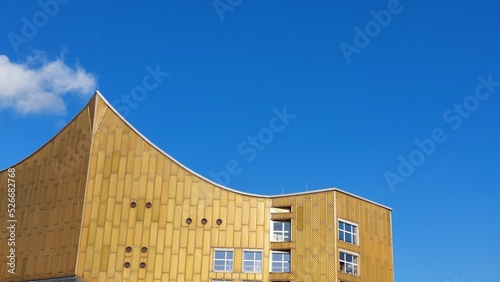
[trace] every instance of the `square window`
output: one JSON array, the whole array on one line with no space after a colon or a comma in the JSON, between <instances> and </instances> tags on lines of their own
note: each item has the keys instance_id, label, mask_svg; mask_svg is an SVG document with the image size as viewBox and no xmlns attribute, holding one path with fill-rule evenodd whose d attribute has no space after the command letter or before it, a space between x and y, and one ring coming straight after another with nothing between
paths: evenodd
<instances>
[{"instance_id":1,"label":"square window","mask_svg":"<svg viewBox=\"0 0 500 282\"><path fill-rule=\"evenodd\" d=\"M225 272L229 272L233 270L233 250L215 250L214 257L214 271Z\"/></svg>"},{"instance_id":2,"label":"square window","mask_svg":"<svg viewBox=\"0 0 500 282\"><path fill-rule=\"evenodd\" d=\"M272 251L271 260L271 272L290 272L290 251Z\"/></svg>"},{"instance_id":3,"label":"square window","mask_svg":"<svg viewBox=\"0 0 500 282\"><path fill-rule=\"evenodd\" d=\"M357 227L355 224L346 222L339 220L339 240L353 244L358 244L358 238Z\"/></svg>"},{"instance_id":4,"label":"square window","mask_svg":"<svg viewBox=\"0 0 500 282\"><path fill-rule=\"evenodd\" d=\"M244 252L243 250L243 272L247 272L258 273L262 272L262 251L245 250Z\"/></svg>"},{"instance_id":5,"label":"square window","mask_svg":"<svg viewBox=\"0 0 500 282\"><path fill-rule=\"evenodd\" d=\"M358 275L358 256L357 254L353 254L341 251L340 254L339 258L340 264L340 271L346 273L354 275Z\"/></svg>"},{"instance_id":6,"label":"square window","mask_svg":"<svg viewBox=\"0 0 500 282\"><path fill-rule=\"evenodd\" d=\"M272 221L271 240L273 242L286 242L291 241L291 222L289 221Z\"/></svg>"}]
</instances>

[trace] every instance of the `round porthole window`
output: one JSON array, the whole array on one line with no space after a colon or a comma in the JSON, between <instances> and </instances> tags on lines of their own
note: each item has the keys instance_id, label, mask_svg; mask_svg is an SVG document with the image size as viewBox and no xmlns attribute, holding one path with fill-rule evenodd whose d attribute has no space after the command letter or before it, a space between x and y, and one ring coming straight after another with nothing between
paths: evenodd
<instances>
[{"instance_id":1,"label":"round porthole window","mask_svg":"<svg viewBox=\"0 0 500 282\"><path fill-rule=\"evenodd\" d=\"M133 208L135 208L137 206L136 202L131 202L130 206Z\"/></svg>"},{"instance_id":2,"label":"round porthole window","mask_svg":"<svg viewBox=\"0 0 500 282\"><path fill-rule=\"evenodd\" d=\"M149 202L147 203L146 204L146 208L151 208L152 204Z\"/></svg>"},{"instance_id":3,"label":"round porthole window","mask_svg":"<svg viewBox=\"0 0 500 282\"><path fill-rule=\"evenodd\" d=\"M129 253L132 251L132 248L129 246L126 247L126 252Z\"/></svg>"},{"instance_id":4,"label":"round porthole window","mask_svg":"<svg viewBox=\"0 0 500 282\"><path fill-rule=\"evenodd\" d=\"M207 223L207 219L203 218L201 221L202 225L205 225Z\"/></svg>"},{"instance_id":5,"label":"round porthole window","mask_svg":"<svg viewBox=\"0 0 500 282\"><path fill-rule=\"evenodd\" d=\"M192 219L191 218L187 218L186 221L186 222L188 225L192 223Z\"/></svg>"},{"instance_id":6,"label":"round porthole window","mask_svg":"<svg viewBox=\"0 0 500 282\"><path fill-rule=\"evenodd\" d=\"M217 219L216 222L217 225L221 225L223 221L221 219Z\"/></svg>"},{"instance_id":7,"label":"round porthole window","mask_svg":"<svg viewBox=\"0 0 500 282\"><path fill-rule=\"evenodd\" d=\"M140 264L140 268L145 268L146 267L146 263L142 262Z\"/></svg>"},{"instance_id":8,"label":"round porthole window","mask_svg":"<svg viewBox=\"0 0 500 282\"><path fill-rule=\"evenodd\" d=\"M125 262L124 265L125 268L129 268L130 267L130 263L129 262Z\"/></svg>"},{"instance_id":9,"label":"round porthole window","mask_svg":"<svg viewBox=\"0 0 500 282\"><path fill-rule=\"evenodd\" d=\"M142 253L146 253L147 251L147 247L142 247L141 250Z\"/></svg>"}]
</instances>

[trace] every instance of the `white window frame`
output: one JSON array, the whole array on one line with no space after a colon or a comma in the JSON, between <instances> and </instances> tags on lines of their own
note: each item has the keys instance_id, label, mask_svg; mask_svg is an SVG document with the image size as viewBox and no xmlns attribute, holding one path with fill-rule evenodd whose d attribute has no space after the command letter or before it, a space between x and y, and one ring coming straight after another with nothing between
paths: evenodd
<instances>
[{"instance_id":1,"label":"white window frame","mask_svg":"<svg viewBox=\"0 0 500 282\"><path fill-rule=\"evenodd\" d=\"M339 270L344 273L349 274L356 276L360 276L360 268L359 263L360 261L359 254L354 252L342 249L339 249L339 263L341 266L343 262L344 268ZM342 252L343 254L352 256L356 258L356 262L349 262L346 260L342 260L341 257ZM348 273L348 264L351 265L352 273Z\"/></svg>"},{"instance_id":2,"label":"white window frame","mask_svg":"<svg viewBox=\"0 0 500 282\"><path fill-rule=\"evenodd\" d=\"M359 245L359 226L357 223L343 219L339 218L338 221L337 226L338 232L337 234L338 238L340 241L355 245ZM356 228L356 232L350 232L345 230L345 224L351 225L351 226ZM349 242L345 240L346 236L345 235L346 233L351 235L351 239L352 237L354 242ZM344 238L343 241L340 237L340 232L343 232L344 234ZM339 225L340 225L341 222L344 223L344 229L340 229Z\"/></svg>"},{"instance_id":3,"label":"white window frame","mask_svg":"<svg viewBox=\"0 0 500 282\"><path fill-rule=\"evenodd\" d=\"M269 268L271 273L289 273L292 271L291 267L292 263L291 250L284 251L272 250L271 252L269 262L270 260L270 266ZM289 256L288 267L288 271L284 271L286 263L286 260L276 261L282 264L281 269L281 271L275 271L273 268L273 263L275 262L273 259L273 255L276 254L284 254L282 255L288 254Z\"/></svg>"},{"instance_id":4,"label":"white window frame","mask_svg":"<svg viewBox=\"0 0 500 282\"><path fill-rule=\"evenodd\" d=\"M261 249L260 249L243 249L242 262L242 271L245 273L262 273L263 252ZM261 257L260 260L257 260L254 254L254 259L252 260L246 260L245 257L245 253L247 252L260 253ZM249 271L245 270L245 262L253 262L253 271ZM259 261L260 263L260 270L256 270L256 266Z\"/></svg>"},{"instance_id":5,"label":"white window frame","mask_svg":"<svg viewBox=\"0 0 500 282\"><path fill-rule=\"evenodd\" d=\"M273 242L291 242L292 240L291 228L292 224L291 225L291 220L271 220L270 233L270 241ZM283 223L282 228L283 226L283 230L277 231L274 230L274 223ZM290 225L289 231L284 230L284 224L287 223ZM280 234L275 234L275 232L282 233ZM285 239L288 234L288 240Z\"/></svg>"},{"instance_id":6,"label":"white window frame","mask_svg":"<svg viewBox=\"0 0 500 282\"><path fill-rule=\"evenodd\" d=\"M232 272L234 269L234 249L215 248L213 254L214 255L213 260L213 271L216 272ZM224 261L224 270L217 270L216 267L216 260L219 261ZM216 256L216 252L226 252L225 257L224 259L217 259ZM231 261L231 268L230 270L226 269L226 263L227 261ZM227 252L231 252L232 254L232 258L230 259L227 258Z\"/></svg>"}]
</instances>

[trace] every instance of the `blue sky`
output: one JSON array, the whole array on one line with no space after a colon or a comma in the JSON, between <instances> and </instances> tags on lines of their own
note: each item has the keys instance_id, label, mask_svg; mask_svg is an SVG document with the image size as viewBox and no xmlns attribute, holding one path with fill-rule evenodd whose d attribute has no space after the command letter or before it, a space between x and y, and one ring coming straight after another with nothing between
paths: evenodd
<instances>
[{"instance_id":1,"label":"blue sky","mask_svg":"<svg viewBox=\"0 0 500 282\"><path fill-rule=\"evenodd\" d=\"M498 38L500 3L496 1L394 1L321 1L311 2L226 0L210 1L98 1L43 0L19 4L9 0L0 11L0 99L0 167L5 168L21 160L41 146L62 128L86 103L96 89L119 108L128 121L158 146L195 171L236 189L254 193L273 194L337 187L392 207L396 281L497 281L500 274L499 263L500 201L500 133L500 42Z\"/></svg>"}]
</instances>

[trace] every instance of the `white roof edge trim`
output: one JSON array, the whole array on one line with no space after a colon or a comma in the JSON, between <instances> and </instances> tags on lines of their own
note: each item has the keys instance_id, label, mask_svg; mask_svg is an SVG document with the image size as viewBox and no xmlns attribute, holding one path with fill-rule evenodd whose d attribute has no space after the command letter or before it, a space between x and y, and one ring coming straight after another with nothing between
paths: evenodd
<instances>
[{"instance_id":1,"label":"white roof edge trim","mask_svg":"<svg viewBox=\"0 0 500 282\"><path fill-rule=\"evenodd\" d=\"M294 196L308 194L312 194L321 192L332 191L337 191L359 199L376 205L387 209L392 211L392 208L383 205L378 203L361 197L334 187L330 188L300 192L286 194L274 195L266 195L256 194L244 192L227 187L213 181L203 176L189 168L174 158L164 151L151 141L139 131L122 116L106 99L97 89L95 94L98 95L100 99L102 99L109 108L111 110L126 124L137 134L147 142L153 147L177 164L191 173L215 186L228 191L238 194L255 197L266 198L274 198L281 197Z\"/></svg>"}]
</instances>

